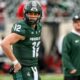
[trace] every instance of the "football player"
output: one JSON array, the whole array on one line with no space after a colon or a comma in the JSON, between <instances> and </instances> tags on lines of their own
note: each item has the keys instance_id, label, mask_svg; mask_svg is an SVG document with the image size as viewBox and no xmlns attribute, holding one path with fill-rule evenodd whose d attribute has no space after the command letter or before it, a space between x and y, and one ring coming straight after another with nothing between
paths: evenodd
<instances>
[{"instance_id":1,"label":"football player","mask_svg":"<svg viewBox=\"0 0 80 80\"><path fill-rule=\"evenodd\" d=\"M42 10L40 5L39 2L35 1L30 1L25 5L24 10L24 18L23 20L18 22L13 25L12 29L12 33L10 34L6 37L5 38L2 42L1 45L3 49L3 50L7 56L12 62L14 66L14 72L13 76L14 80L39 80L38 69L37 70L38 62L38 53L39 49L40 41L41 30L42 26L40 21L42 16ZM11 47L12 45L12 49Z\"/></svg>"}]
</instances>

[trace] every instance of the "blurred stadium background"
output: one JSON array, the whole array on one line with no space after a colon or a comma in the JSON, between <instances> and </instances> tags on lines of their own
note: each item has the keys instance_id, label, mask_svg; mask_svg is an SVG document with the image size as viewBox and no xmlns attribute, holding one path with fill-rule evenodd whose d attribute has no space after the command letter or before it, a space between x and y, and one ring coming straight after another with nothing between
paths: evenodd
<instances>
[{"instance_id":1,"label":"blurred stadium background","mask_svg":"<svg viewBox=\"0 0 80 80\"><path fill-rule=\"evenodd\" d=\"M62 42L63 38L67 33L71 31L72 27L72 19L71 21L72 16L76 13L74 12L78 12L80 11L79 7L80 9L80 0L37 0L40 1L42 8L43 12L43 16L42 21L43 25L41 39L42 39L41 42L39 53L40 53L39 60L39 72L40 70L42 80L63 80L63 76L62 63L61 58ZM23 18L23 17L22 13L21 15L22 7L25 3L26 1L26 4L28 0L0 0L0 43L2 39L7 36L10 32L11 28L15 22ZM12 80L12 76L2 70L4 66L5 68L6 70L9 66L10 65L7 65L11 63L9 59L5 56L3 51L0 46L0 80ZM44 60L44 54L49 54L48 58L45 58Z\"/></svg>"}]
</instances>

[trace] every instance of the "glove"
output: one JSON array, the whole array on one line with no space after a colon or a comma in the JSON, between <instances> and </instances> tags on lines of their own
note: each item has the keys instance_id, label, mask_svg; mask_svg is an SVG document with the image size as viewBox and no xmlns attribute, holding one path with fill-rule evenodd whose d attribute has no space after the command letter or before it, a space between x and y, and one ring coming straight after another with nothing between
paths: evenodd
<instances>
[{"instance_id":1,"label":"glove","mask_svg":"<svg viewBox=\"0 0 80 80\"><path fill-rule=\"evenodd\" d=\"M15 66L11 65L8 71L9 74L14 74L14 67Z\"/></svg>"},{"instance_id":2,"label":"glove","mask_svg":"<svg viewBox=\"0 0 80 80\"><path fill-rule=\"evenodd\" d=\"M14 74L14 67L15 66L4 63L2 67L2 68L5 73Z\"/></svg>"}]
</instances>

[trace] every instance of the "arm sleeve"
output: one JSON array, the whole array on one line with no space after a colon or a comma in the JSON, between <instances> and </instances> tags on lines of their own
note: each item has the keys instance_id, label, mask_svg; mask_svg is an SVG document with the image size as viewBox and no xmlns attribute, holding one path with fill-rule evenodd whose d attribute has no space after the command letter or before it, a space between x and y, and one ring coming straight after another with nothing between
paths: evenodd
<instances>
[{"instance_id":1,"label":"arm sleeve","mask_svg":"<svg viewBox=\"0 0 80 80\"><path fill-rule=\"evenodd\" d=\"M25 36L25 29L23 25L19 24L14 24L11 31L12 33L16 33L20 35Z\"/></svg>"},{"instance_id":2,"label":"arm sleeve","mask_svg":"<svg viewBox=\"0 0 80 80\"><path fill-rule=\"evenodd\" d=\"M71 43L68 37L65 37L63 41L62 48L62 57L63 69L67 69L69 71L75 69L73 65L72 64L71 60L70 59L70 54L69 56L71 49Z\"/></svg>"}]
</instances>

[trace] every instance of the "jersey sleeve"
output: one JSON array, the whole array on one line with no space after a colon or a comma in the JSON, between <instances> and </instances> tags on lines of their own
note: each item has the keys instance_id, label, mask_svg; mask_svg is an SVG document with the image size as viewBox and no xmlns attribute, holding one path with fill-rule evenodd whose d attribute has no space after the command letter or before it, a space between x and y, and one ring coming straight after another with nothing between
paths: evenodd
<instances>
[{"instance_id":1,"label":"jersey sleeve","mask_svg":"<svg viewBox=\"0 0 80 80\"><path fill-rule=\"evenodd\" d=\"M14 24L11 31L12 33L16 33L20 35L25 36L26 33L25 30L24 26L18 23L17 23L15 24Z\"/></svg>"}]
</instances>

